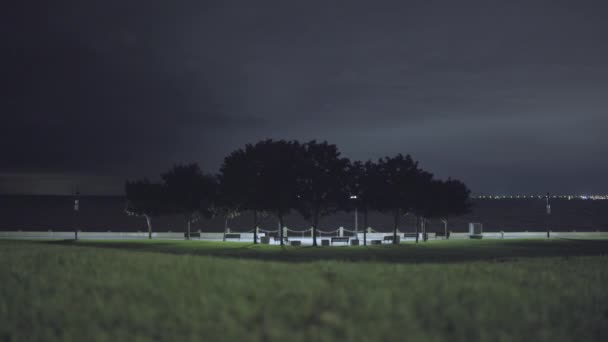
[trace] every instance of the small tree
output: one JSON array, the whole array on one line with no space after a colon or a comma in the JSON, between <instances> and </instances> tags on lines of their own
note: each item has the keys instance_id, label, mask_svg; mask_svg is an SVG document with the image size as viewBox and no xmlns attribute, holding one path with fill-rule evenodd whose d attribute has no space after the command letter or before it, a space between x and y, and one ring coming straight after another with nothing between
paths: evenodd
<instances>
[{"instance_id":1,"label":"small tree","mask_svg":"<svg viewBox=\"0 0 608 342\"><path fill-rule=\"evenodd\" d=\"M438 218L444 223L444 234L448 239L448 233L447 226L449 217L465 214L470 212L471 203L469 198L470 192L464 183L457 180L448 179L447 181L433 180L426 185L426 190L421 194L416 202L415 211L417 215L418 222L423 228L423 232L427 220L433 218Z\"/></svg>"},{"instance_id":2,"label":"small tree","mask_svg":"<svg viewBox=\"0 0 608 342\"><path fill-rule=\"evenodd\" d=\"M362 212L363 216L364 235L363 244L366 245L367 238L368 218L369 210L378 207L377 203L380 201L383 178L382 178L377 164L371 161L364 162L356 161L350 165L348 172L349 188L350 194L356 196L354 200L356 207Z\"/></svg>"},{"instance_id":3,"label":"small tree","mask_svg":"<svg viewBox=\"0 0 608 342\"><path fill-rule=\"evenodd\" d=\"M212 216L220 216L224 219L223 240L225 242L228 226L228 222L236 217L240 216L242 210L244 209L243 206L232 197L230 197L227 191L227 187L225 182L220 181L218 184L217 191L211 210Z\"/></svg>"},{"instance_id":4,"label":"small tree","mask_svg":"<svg viewBox=\"0 0 608 342\"><path fill-rule=\"evenodd\" d=\"M313 233L313 246L317 246L317 230L320 217L331 214L342 208L348 199L348 191L347 186L348 182L347 173L349 163L348 159L341 158L337 146L324 142L319 143L313 140L302 145L302 158L297 161L297 173L298 185L297 194L298 202L297 209L300 214L311 222Z\"/></svg>"},{"instance_id":5,"label":"small tree","mask_svg":"<svg viewBox=\"0 0 608 342\"><path fill-rule=\"evenodd\" d=\"M284 236L283 232L284 222L284 218L291 210L296 208L297 204L298 186L298 167L301 163L303 152L302 145L296 141L288 141L282 140L276 141L269 139L258 142L253 147L256 162L259 163L258 168L259 176L258 180L261 191L258 207L263 210L276 216L279 222L280 227L279 231L280 245L284 245Z\"/></svg>"},{"instance_id":6,"label":"small tree","mask_svg":"<svg viewBox=\"0 0 608 342\"><path fill-rule=\"evenodd\" d=\"M147 179L132 181L127 181L125 185L125 192L127 201L125 210L129 215L145 217L148 229L148 238L152 239L152 226L151 219L168 213L169 210L168 205L166 188L162 184L156 183L152 183Z\"/></svg>"},{"instance_id":7,"label":"small tree","mask_svg":"<svg viewBox=\"0 0 608 342\"><path fill-rule=\"evenodd\" d=\"M257 228L260 220L264 215L265 192L263 187L262 168L262 159L258 156L259 152L255 145L247 144L244 149L239 149L234 151L225 158L220 169L219 179L220 197L225 207L229 207L236 211L241 210L251 210L253 214L253 230L254 234L253 243L258 244Z\"/></svg>"},{"instance_id":8,"label":"small tree","mask_svg":"<svg viewBox=\"0 0 608 342\"><path fill-rule=\"evenodd\" d=\"M213 210L214 211L214 215L221 216L222 216L224 220L223 241L226 241L226 236L228 228L228 225L229 221L239 216L240 216L241 212L234 208L233 207L215 206Z\"/></svg>"},{"instance_id":9,"label":"small tree","mask_svg":"<svg viewBox=\"0 0 608 342\"><path fill-rule=\"evenodd\" d=\"M378 161L378 168L383 181L380 186L383 196L379 198L376 204L378 210L391 212L394 218L393 231L393 243L398 244L397 231L401 215L406 213L415 208L416 198L419 195L427 181L433 178L431 174L422 170L418 166L418 162L415 161L408 155L399 154L392 158L386 157Z\"/></svg>"},{"instance_id":10,"label":"small tree","mask_svg":"<svg viewBox=\"0 0 608 342\"><path fill-rule=\"evenodd\" d=\"M217 181L214 176L203 174L197 164L192 163L185 165L176 165L161 176L167 188L168 196L173 210L178 213L184 216L187 222L186 240L190 240L191 223L196 221L202 217L207 218L211 218L213 214L213 205L215 201L217 192Z\"/></svg>"},{"instance_id":11,"label":"small tree","mask_svg":"<svg viewBox=\"0 0 608 342\"><path fill-rule=\"evenodd\" d=\"M437 196L442 186L442 182L438 180L428 179L422 184L420 184L413 210L416 216L416 242L418 242L419 232L423 232L423 240L426 241L426 224L429 219L437 216L439 208L437 204Z\"/></svg>"},{"instance_id":12,"label":"small tree","mask_svg":"<svg viewBox=\"0 0 608 342\"><path fill-rule=\"evenodd\" d=\"M448 233L448 218L466 214L471 211L472 205L470 198L470 191L466 185L461 181L448 178L448 180L439 182L435 187L434 194L435 199L434 204L433 216L440 218L440 219L444 225L444 232L446 239L449 238Z\"/></svg>"}]
</instances>

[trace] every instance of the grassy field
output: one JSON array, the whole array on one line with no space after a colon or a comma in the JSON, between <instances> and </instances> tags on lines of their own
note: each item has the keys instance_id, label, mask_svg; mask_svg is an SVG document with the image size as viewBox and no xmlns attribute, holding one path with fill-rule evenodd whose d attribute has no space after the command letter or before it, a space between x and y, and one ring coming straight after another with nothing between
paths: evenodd
<instances>
[{"instance_id":1,"label":"grassy field","mask_svg":"<svg viewBox=\"0 0 608 342\"><path fill-rule=\"evenodd\" d=\"M255 246L249 244L190 241L92 241L68 242L0 241L0 341L233 341L442 341L604 341L608 333L608 241L526 240L522 241L436 241L418 245L331 248Z\"/></svg>"}]
</instances>

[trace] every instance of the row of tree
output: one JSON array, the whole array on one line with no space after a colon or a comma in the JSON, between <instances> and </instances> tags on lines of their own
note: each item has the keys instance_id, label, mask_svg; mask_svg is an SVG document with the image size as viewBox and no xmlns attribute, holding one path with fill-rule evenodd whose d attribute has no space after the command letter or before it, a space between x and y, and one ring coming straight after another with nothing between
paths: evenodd
<instances>
[{"instance_id":1,"label":"row of tree","mask_svg":"<svg viewBox=\"0 0 608 342\"><path fill-rule=\"evenodd\" d=\"M397 232L400 218L405 214L415 215L419 221L416 226L417 234L428 219L437 218L442 220L447 231L448 218L466 213L470 210L469 189L460 181L451 179L445 180L435 179L432 174L424 170L408 155L398 155L365 162L355 161L342 157L336 145L314 141L303 143L296 141L274 140L264 140L254 144L250 144L229 154L224 160L218 175L204 174L197 164L177 165L161 176L162 182L152 182L147 179L126 182L127 213L146 217L150 239L152 230L151 217L180 214L186 218L187 224L186 238L189 239L191 223L201 218L209 218L220 215L227 219L245 211L253 212L254 243L258 243L257 228L263 216L274 215L282 228L285 216L294 210L310 221L313 234L313 245L317 246L317 229L321 218L341 210L348 211L356 208L362 213L364 226L368 226L367 216L370 209L390 213L394 216L393 241L398 243ZM279 229L280 242L284 243L283 229Z\"/></svg>"}]
</instances>

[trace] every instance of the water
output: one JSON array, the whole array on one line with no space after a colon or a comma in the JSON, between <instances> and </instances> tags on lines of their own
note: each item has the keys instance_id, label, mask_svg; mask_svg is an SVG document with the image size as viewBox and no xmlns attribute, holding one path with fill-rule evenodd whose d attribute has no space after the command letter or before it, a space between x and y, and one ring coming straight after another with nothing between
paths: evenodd
<instances>
[{"instance_id":1,"label":"water","mask_svg":"<svg viewBox=\"0 0 608 342\"><path fill-rule=\"evenodd\" d=\"M47 231L73 230L75 226L84 231L147 231L146 223L143 218L129 216L124 212L125 200L120 197L80 197L80 211L76 214L73 209L73 197L65 196L0 196L0 230ZM468 222L481 222L484 226L484 231L544 231L547 224L554 231L608 231L608 200L551 200L552 213L548 218L545 209L545 201L540 199L511 199L497 200L475 199L473 213L449 220L449 229L453 231L468 231ZM323 230L334 230L341 226L350 230L354 229L354 212L336 214L322 219L319 228ZM165 231L182 232L186 223L182 217L164 217L153 219L153 231ZM369 225L378 231L388 231L392 229L393 218L389 215L374 212L369 214ZM194 223L192 227L192 231L222 231L224 226L223 217ZM229 222L229 227L234 231L248 231L252 229L251 214L244 214ZM311 225L295 213L285 218L285 225L291 229L307 229ZM415 218L406 216L401 219L400 230L404 232L415 230ZM259 227L269 230L277 229L277 219L268 216ZM427 231L442 231L444 226L437 220L432 220L427 227ZM363 230L363 216L359 213L359 230Z\"/></svg>"}]
</instances>

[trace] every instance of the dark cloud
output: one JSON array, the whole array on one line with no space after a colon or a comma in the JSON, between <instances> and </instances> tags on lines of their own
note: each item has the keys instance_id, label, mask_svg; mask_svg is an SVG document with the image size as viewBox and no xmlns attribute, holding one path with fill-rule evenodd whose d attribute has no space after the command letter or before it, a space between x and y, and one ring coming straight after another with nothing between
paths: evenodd
<instances>
[{"instance_id":1,"label":"dark cloud","mask_svg":"<svg viewBox=\"0 0 608 342\"><path fill-rule=\"evenodd\" d=\"M0 168L4 179L32 179L43 174L73 182L105 184L109 192L119 190L124 178L140 175L154 176L174 162L196 160L207 170L215 171L224 155L243 144L265 138L325 139L338 144L349 158L366 159L399 152L411 153L437 175L462 178L477 192L503 191L608 192L608 181L599 175L608 165L601 156L608 148L602 127L608 127L608 46L605 41L607 5L597 1L317 1L295 2L277 1L74 1L52 1L18 2L2 14L0 25L4 46L1 87ZM16 181L26 190L27 181Z\"/></svg>"}]
</instances>

